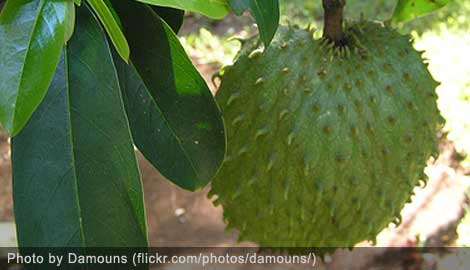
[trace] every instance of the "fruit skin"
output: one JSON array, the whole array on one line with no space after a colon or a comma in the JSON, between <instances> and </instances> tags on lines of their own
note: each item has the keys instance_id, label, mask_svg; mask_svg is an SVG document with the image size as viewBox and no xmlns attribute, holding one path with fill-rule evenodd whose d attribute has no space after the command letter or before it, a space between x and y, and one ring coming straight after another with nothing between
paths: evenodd
<instances>
[{"instance_id":1,"label":"fruit skin","mask_svg":"<svg viewBox=\"0 0 470 270\"><path fill-rule=\"evenodd\" d=\"M410 199L414 187L427 181L423 171L429 157L438 155L436 132L443 122L437 107L435 89L438 83L434 81L422 60L421 54L413 49L409 36L402 36L389 28L377 23L361 22L346 28L349 44L347 48L335 48L324 40L314 40L310 31L282 25L271 46L262 52L256 39L245 42L234 65L225 69L217 99L223 111L227 137L227 153L224 163L213 181L210 196L217 195L218 199L213 203L224 205L224 218L229 227L240 230L240 241L253 241L264 247L351 247L363 240L375 240L376 235L391 223L401 223L400 211Z\"/></svg>"}]
</instances>

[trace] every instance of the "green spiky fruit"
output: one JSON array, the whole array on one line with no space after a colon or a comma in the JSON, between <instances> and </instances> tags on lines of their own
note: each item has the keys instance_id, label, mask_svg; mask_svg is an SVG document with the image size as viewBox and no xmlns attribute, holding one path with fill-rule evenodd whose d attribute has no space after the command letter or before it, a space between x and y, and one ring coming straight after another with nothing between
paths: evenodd
<instances>
[{"instance_id":1,"label":"green spiky fruit","mask_svg":"<svg viewBox=\"0 0 470 270\"><path fill-rule=\"evenodd\" d=\"M211 195L218 195L216 202L223 205L225 220L229 227L240 230L240 240L253 241L269 247L350 247L363 240L373 240L380 231L391 223L400 223L400 210L410 198L414 187L425 182L424 168L429 157L438 154L436 132L442 121L436 103L435 89L437 85L429 73L419 53L413 49L409 36L402 36L389 28L376 23L362 22L347 28L348 47L337 49L324 40L313 40L311 32L293 27L281 27L270 47L263 51L258 46L259 42L245 42L234 66L225 69L217 99L223 111L227 135L227 154L223 165L213 181Z\"/></svg>"}]
</instances>

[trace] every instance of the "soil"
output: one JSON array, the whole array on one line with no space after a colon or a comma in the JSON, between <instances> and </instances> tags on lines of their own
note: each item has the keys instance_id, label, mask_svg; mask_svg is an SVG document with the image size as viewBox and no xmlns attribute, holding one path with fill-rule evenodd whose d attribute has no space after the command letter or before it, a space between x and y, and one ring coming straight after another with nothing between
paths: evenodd
<instances>
[{"instance_id":1,"label":"soil","mask_svg":"<svg viewBox=\"0 0 470 270\"><path fill-rule=\"evenodd\" d=\"M0 129L0 222L5 221L10 221L13 219L12 190L11 180L10 155L10 147L8 137L4 133L2 136L2 132Z\"/></svg>"}]
</instances>

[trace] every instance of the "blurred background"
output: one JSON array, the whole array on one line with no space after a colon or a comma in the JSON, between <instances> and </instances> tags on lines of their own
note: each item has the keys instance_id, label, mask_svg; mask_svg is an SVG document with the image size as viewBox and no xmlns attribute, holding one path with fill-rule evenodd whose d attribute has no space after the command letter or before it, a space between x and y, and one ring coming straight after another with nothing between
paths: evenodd
<instances>
[{"instance_id":1,"label":"blurred background","mask_svg":"<svg viewBox=\"0 0 470 270\"><path fill-rule=\"evenodd\" d=\"M430 160L426 172L431 179L425 189L417 188L412 202L402 210L403 222L398 228L391 226L383 231L378 237L377 246L421 247L426 246L470 246L470 210L469 206L470 184L470 0L455 0L446 7L426 17L398 26L400 32L413 34L416 49L426 50L425 56L432 74L436 80L442 83L437 90L439 107L447 122L443 131L437 135L441 141L439 160ZM214 207L206 195L209 188L193 193L184 191L167 182L139 153L139 159L143 177L151 246L256 246L252 243L236 243L237 231L224 232L225 226L222 219L222 208ZM248 37L257 32L249 13L239 17L231 15L220 21L211 20L197 14L186 14L186 19L180 34L180 40L215 94L218 87L211 82L212 75L222 67L230 64L239 47L239 42L230 40L232 36ZM0 246L11 246L15 244L14 221L12 208L10 154L9 138L0 128ZM282 23L290 22L304 26L310 24L320 30L323 11L320 0L280 0ZM353 19L387 20L391 15L396 1L378 0L347 0L346 18ZM446 259L424 259L419 261L425 267L415 269L470 269L464 259L460 265L446 266ZM460 260L462 255L451 251L447 256ZM367 246L372 243L361 243L360 246ZM333 265L330 269L342 269Z\"/></svg>"}]
</instances>

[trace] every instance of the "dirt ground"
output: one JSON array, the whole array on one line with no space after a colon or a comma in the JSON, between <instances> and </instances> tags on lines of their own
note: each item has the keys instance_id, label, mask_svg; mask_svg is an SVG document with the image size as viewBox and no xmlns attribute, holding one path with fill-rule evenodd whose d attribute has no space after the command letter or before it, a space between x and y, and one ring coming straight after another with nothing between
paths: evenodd
<instances>
[{"instance_id":1,"label":"dirt ground","mask_svg":"<svg viewBox=\"0 0 470 270\"><path fill-rule=\"evenodd\" d=\"M0 222L5 221L13 221L13 213L12 208L13 208L11 195L12 191L11 179L10 152L10 147L8 141L8 137L0 131Z\"/></svg>"}]
</instances>

